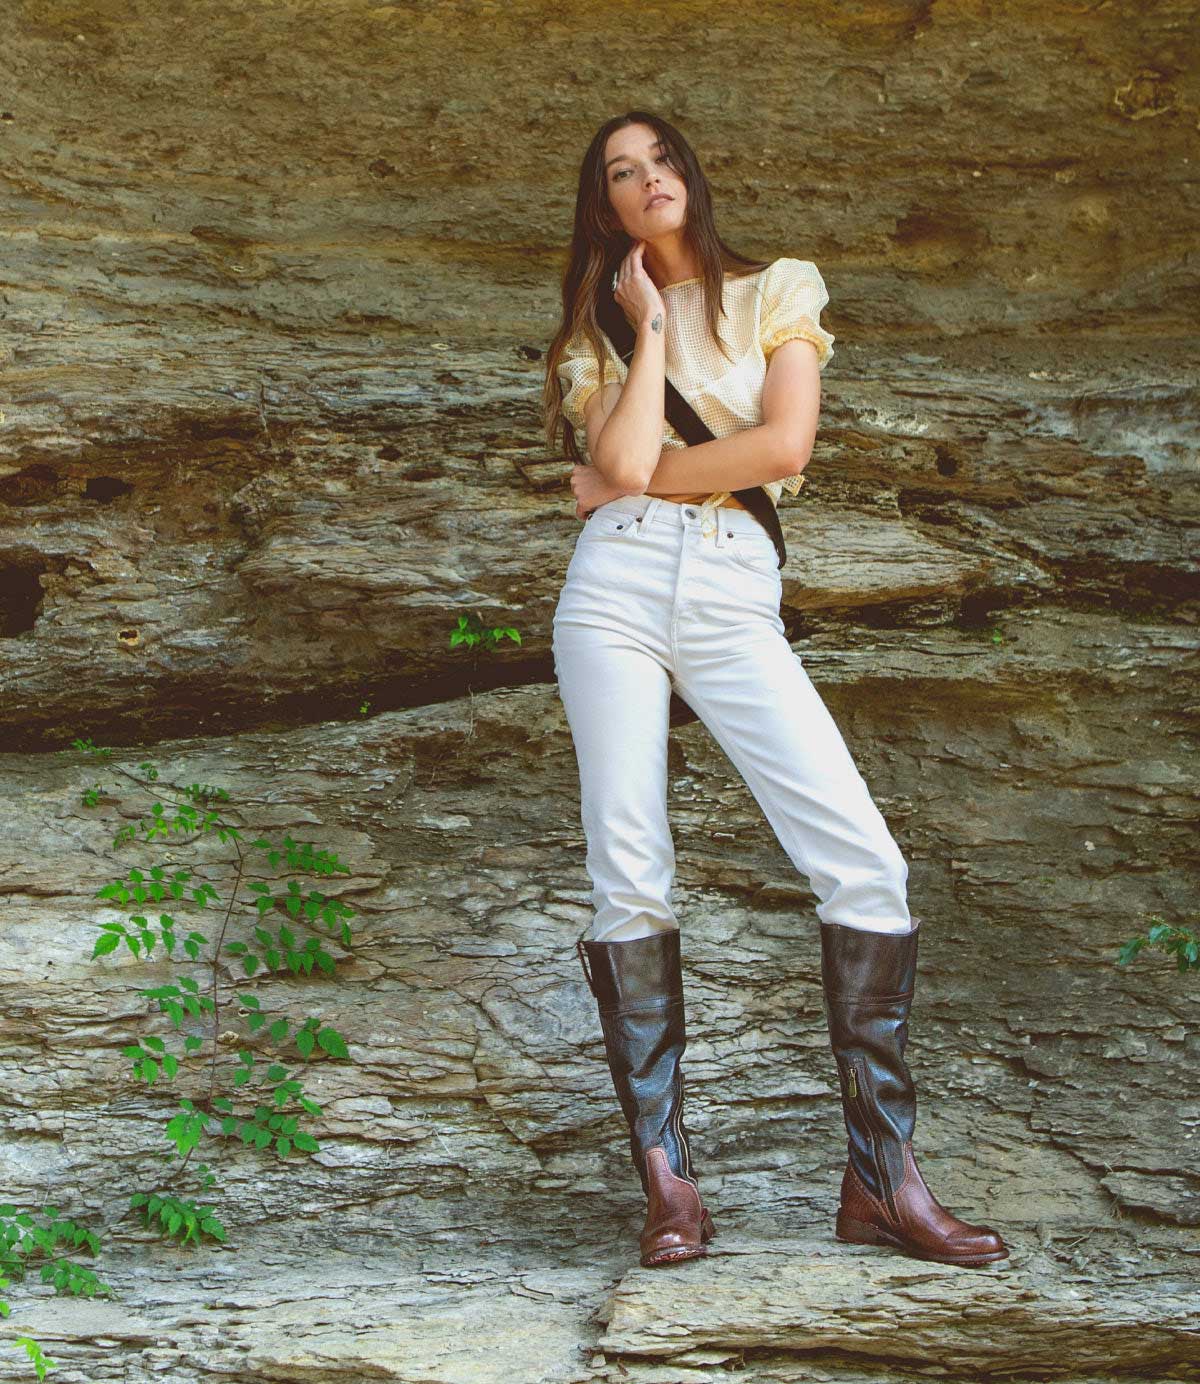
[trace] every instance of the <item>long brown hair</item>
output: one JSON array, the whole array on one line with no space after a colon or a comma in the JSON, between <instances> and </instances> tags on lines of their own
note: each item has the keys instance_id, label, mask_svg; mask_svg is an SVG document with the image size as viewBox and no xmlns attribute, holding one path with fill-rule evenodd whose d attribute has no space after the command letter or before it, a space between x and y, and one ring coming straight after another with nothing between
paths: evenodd
<instances>
[{"instance_id":1,"label":"long brown hair","mask_svg":"<svg viewBox=\"0 0 1200 1384\"><path fill-rule=\"evenodd\" d=\"M687 187L687 209L684 235L700 264L706 319L712 338L729 358L717 324L724 311L722 283L726 271L756 272L771 263L746 258L726 245L716 230L710 186L689 143L673 125L649 111L630 110L603 123L592 138L580 167L574 222L568 261L562 281L563 319L547 351L543 401L547 448L554 452L561 425L566 458L575 462L583 461L573 427L562 412L563 391L555 370L569 341L581 330L595 351L600 375L604 380L605 340L597 317L598 294L610 291L611 276L634 244L610 205L604 160L607 140L615 131L638 122L654 128L673 167Z\"/></svg>"}]
</instances>

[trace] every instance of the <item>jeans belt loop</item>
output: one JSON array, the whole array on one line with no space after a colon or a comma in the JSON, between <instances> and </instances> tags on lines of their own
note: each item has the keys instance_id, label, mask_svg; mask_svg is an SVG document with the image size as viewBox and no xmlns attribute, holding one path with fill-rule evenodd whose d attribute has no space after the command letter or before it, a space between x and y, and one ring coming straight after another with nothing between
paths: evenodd
<instances>
[{"instance_id":1,"label":"jeans belt loop","mask_svg":"<svg viewBox=\"0 0 1200 1384\"><path fill-rule=\"evenodd\" d=\"M638 537L645 534L661 501L661 497L650 497L649 502L640 517L634 521L632 527L634 532Z\"/></svg>"}]
</instances>

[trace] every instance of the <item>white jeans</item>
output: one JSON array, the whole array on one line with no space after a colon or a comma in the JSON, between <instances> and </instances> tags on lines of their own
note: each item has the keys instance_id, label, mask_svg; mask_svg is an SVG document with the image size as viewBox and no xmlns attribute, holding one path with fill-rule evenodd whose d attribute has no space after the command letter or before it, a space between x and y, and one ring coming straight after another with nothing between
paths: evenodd
<instances>
[{"instance_id":1,"label":"white jeans","mask_svg":"<svg viewBox=\"0 0 1200 1384\"><path fill-rule=\"evenodd\" d=\"M679 926L671 900L675 858L667 811L668 714L671 687L690 705L747 783L789 858L812 886L820 922L883 932L908 932L916 925L905 902L908 867L834 723L787 638L779 612L782 584L773 542L751 513L728 505L716 510L716 532L701 532L699 507L642 495L618 498L596 509L581 528L554 613L552 646L558 686L576 751L594 916L590 937L600 942L632 939Z\"/></svg>"}]
</instances>

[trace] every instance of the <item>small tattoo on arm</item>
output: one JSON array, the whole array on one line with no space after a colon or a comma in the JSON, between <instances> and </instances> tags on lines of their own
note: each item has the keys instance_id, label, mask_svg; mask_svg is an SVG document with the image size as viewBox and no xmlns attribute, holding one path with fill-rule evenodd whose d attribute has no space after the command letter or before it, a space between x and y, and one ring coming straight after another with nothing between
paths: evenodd
<instances>
[{"instance_id":1,"label":"small tattoo on arm","mask_svg":"<svg viewBox=\"0 0 1200 1384\"><path fill-rule=\"evenodd\" d=\"M657 333L662 331L662 315L658 314L650 323L651 329Z\"/></svg>"}]
</instances>

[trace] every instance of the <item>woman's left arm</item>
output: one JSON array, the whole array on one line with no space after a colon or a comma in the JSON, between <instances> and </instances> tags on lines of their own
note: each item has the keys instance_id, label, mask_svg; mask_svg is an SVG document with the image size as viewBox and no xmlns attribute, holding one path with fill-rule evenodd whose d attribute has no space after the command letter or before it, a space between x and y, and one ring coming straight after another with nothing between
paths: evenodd
<instances>
[{"instance_id":1,"label":"woman's left arm","mask_svg":"<svg viewBox=\"0 0 1200 1384\"><path fill-rule=\"evenodd\" d=\"M646 490L667 493L708 490L714 492L737 489L778 481L802 471L807 464L815 441L821 394L817 348L812 341L797 337L783 342L771 354L764 381L761 404L762 423L694 446L664 449Z\"/></svg>"}]
</instances>

